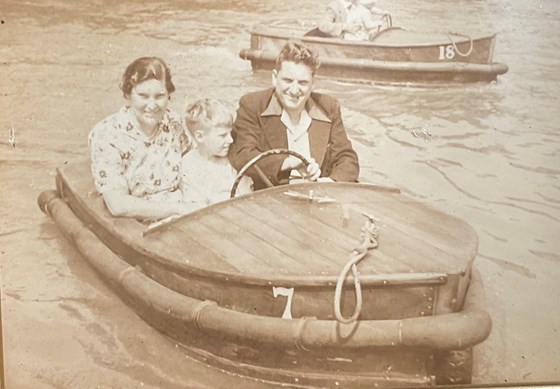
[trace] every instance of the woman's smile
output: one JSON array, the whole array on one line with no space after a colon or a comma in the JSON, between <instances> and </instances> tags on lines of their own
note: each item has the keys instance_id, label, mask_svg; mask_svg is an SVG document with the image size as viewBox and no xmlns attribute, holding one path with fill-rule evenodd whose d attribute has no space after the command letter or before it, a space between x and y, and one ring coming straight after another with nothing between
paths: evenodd
<instances>
[{"instance_id":1,"label":"woman's smile","mask_svg":"<svg viewBox=\"0 0 560 389\"><path fill-rule=\"evenodd\" d=\"M166 89L165 84L162 80L153 79L149 79L137 85L133 88L132 92L128 97L128 101L132 111L133 112L142 131L150 136L155 130L158 123L162 120L163 116L166 111L169 100L169 95Z\"/></svg>"}]
</instances>

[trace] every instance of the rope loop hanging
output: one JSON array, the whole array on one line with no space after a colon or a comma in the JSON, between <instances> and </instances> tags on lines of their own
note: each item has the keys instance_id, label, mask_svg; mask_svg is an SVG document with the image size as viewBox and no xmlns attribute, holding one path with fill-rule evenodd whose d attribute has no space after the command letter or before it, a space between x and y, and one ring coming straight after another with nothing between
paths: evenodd
<instances>
[{"instance_id":1,"label":"rope loop hanging","mask_svg":"<svg viewBox=\"0 0 560 389\"><path fill-rule=\"evenodd\" d=\"M473 39L469 36L461 34L450 32L447 33L447 34L452 44L455 51L459 56L463 57L467 57L472 53L474 46ZM452 37L452 35L458 36L461 37L468 38L470 42L470 46L468 51L466 52L468 53L462 53L458 48L455 42Z\"/></svg>"},{"instance_id":2,"label":"rope loop hanging","mask_svg":"<svg viewBox=\"0 0 560 389\"><path fill-rule=\"evenodd\" d=\"M364 214L368 219L362 228L361 241L359 246L353 250L350 258L343 268L339 275L335 289L334 304L334 308L336 319L343 324L350 324L356 321L361 313L362 303L362 293L357 264L360 261L367 255L369 249L377 248L378 244L377 239L379 229L375 224L375 218L369 215ZM353 315L349 317L343 317L341 310L341 303L342 289L345 280L351 269L352 273L356 295L356 304Z\"/></svg>"}]
</instances>

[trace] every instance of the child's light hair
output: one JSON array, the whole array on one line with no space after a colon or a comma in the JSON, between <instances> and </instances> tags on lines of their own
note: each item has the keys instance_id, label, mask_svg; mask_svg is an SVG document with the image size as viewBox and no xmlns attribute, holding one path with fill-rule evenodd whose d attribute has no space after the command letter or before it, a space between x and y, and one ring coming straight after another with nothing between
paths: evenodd
<instances>
[{"instance_id":1,"label":"child's light hair","mask_svg":"<svg viewBox=\"0 0 560 389\"><path fill-rule=\"evenodd\" d=\"M232 127L235 118L232 110L223 102L219 100L210 98L201 99L189 105L186 109L185 119L186 125L190 133L194 135L198 131L205 132L219 126Z\"/></svg>"}]
</instances>

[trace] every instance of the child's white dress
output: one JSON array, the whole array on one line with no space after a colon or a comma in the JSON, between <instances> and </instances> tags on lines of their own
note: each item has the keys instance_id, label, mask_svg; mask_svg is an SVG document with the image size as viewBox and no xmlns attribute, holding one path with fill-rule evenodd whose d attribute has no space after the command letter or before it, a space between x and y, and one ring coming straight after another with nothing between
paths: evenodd
<instances>
[{"instance_id":1,"label":"child's white dress","mask_svg":"<svg viewBox=\"0 0 560 389\"><path fill-rule=\"evenodd\" d=\"M183 200L192 204L198 208L202 208L211 204L226 200L230 197L230 192L237 175L236 170L232 167L227 158L219 162L210 161L201 155L196 148L186 154L182 159L181 174L181 187L183 194ZM252 180L245 175L241 180L237 189L237 196L248 193L252 191Z\"/></svg>"}]
</instances>

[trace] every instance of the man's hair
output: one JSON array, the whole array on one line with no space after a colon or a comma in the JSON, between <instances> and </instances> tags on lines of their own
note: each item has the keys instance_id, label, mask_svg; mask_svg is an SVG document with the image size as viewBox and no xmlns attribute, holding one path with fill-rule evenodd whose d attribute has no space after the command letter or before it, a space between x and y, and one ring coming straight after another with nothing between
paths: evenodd
<instances>
[{"instance_id":1,"label":"man's hair","mask_svg":"<svg viewBox=\"0 0 560 389\"><path fill-rule=\"evenodd\" d=\"M185 114L185 122L188 129L193 136L198 131L206 132L211 129L219 126L232 127L234 120L234 113L225 103L219 100L210 98L198 100L187 106Z\"/></svg>"},{"instance_id":2,"label":"man's hair","mask_svg":"<svg viewBox=\"0 0 560 389\"><path fill-rule=\"evenodd\" d=\"M276 71L280 70L283 62L293 62L297 64L303 64L309 67L314 75L320 65L320 62L317 55L310 49L301 43L300 42L290 41L284 45L277 58L275 67Z\"/></svg>"},{"instance_id":3,"label":"man's hair","mask_svg":"<svg viewBox=\"0 0 560 389\"><path fill-rule=\"evenodd\" d=\"M157 57L143 57L135 60L128 66L123 75L120 87L125 97L128 97L131 93L134 87L143 82L151 79L155 79L164 82L167 92L170 94L175 91L175 87L172 81L169 69L163 60Z\"/></svg>"}]
</instances>

